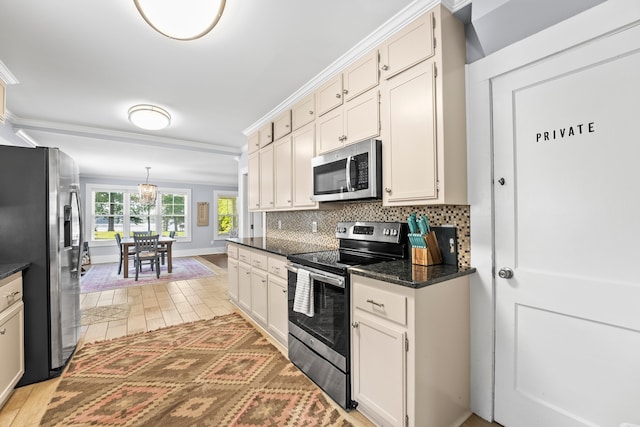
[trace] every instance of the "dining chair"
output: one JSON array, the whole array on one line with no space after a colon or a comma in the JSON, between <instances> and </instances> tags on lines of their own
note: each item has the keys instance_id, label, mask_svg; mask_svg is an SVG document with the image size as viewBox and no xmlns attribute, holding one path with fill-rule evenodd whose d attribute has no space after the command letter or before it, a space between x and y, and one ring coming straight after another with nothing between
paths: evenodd
<instances>
[{"instance_id":1,"label":"dining chair","mask_svg":"<svg viewBox=\"0 0 640 427\"><path fill-rule=\"evenodd\" d=\"M161 256L161 264L164 265L165 263L165 255L167 252L167 246L165 245L161 246L159 246L158 251L160 252ZM175 239L175 231L170 231L169 233L169 237L173 239L174 237Z\"/></svg>"},{"instance_id":2,"label":"dining chair","mask_svg":"<svg viewBox=\"0 0 640 427\"><path fill-rule=\"evenodd\" d=\"M115 233L115 238L119 251L119 256L120 254L119 260L118 275L120 275L122 270L124 255L121 242L121 237L119 233ZM135 257L136 253L134 248L130 247L129 246L127 256L132 259L134 260L134 266L135 264Z\"/></svg>"},{"instance_id":3,"label":"dining chair","mask_svg":"<svg viewBox=\"0 0 640 427\"><path fill-rule=\"evenodd\" d=\"M136 261L136 273L135 280L138 281L138 276L142 266L142 261L150 261L153 269L153 265L155 264L156 271L156 275L159 279L160 271L160 255L158 251L158 235L134 235L134 239L136 251L135 253Z\"/></svg>"}]
</instances>

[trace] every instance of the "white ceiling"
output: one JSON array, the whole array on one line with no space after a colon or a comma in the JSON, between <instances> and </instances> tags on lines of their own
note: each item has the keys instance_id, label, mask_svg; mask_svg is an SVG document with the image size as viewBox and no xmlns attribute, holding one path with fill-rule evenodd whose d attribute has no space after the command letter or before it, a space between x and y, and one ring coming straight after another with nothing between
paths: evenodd
<instances>
[{"instance_id":1,"label":"white ceiling","mask_svg":"<svg viewBox=\"0 0 640 427\"><path fill-rule=\"evenodd\" d=\"M56 1L26 0L14 1L0 0L0 60L19 83L7 86L7 101L10 125L16 131L20 129L40 145L59 147L77 160L83 176L120 178L140 180L146 177L145 166L152 166L151 179L196 183L236 185L237 181L237 159L247 139L243 133L397 13L418 0L228 0L223 16L212 32L200 40L184 42L168 39L150 28L138 14L133 1L75 0ZM163 131L141 131L127 121L127 108L138 103L152 103L170 110L173 125Z\"/></svg>"}]
</instances>

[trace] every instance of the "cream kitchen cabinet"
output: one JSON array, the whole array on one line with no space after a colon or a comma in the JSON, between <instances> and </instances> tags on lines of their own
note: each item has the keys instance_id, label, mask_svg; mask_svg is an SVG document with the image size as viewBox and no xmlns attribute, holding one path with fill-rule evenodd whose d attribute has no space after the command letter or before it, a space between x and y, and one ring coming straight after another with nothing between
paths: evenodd
<instances>
[{"instance_id":1,"label":"cream kitchen cabinet","mask_svg":"<svg viewBox=\"0 0 640 427\"><path fill-rule=\"evenodd\" d=\"M282 344L286 345L288 332L287 271L285 267L286 257L272 254L265 251L230 242L227 249L229 270L228 276L229 284L229 294L232 295L232 289L237 282L238 292L238 299L230 299L233 302L267 332ZM233 264L237 264L237 280L231 271ZM233 253L237 253L237 259L231 258Z\"/></svg>"},{"instance_id":2,"label":"cream kitchen cabinet","mask_svg":"<svg viewBox=\"0 0 640 427\"><path fill-rule=\"evenodd\" d=\"M378 88L374 88L345 103L342 107L333 110L320 117L316 121L316 154L322 154L365 139L376 137L380 134L380 96Z\"/></svg>"},{"instance_id":3,"label":"cream kitchen cabinet","mask_svg":"<svg viewBox=\"0 0 640 427\"><path fill-rule=\"evenodd\" d=\"M292 129L292 119L291 110L287 110L274 119L273 126L274 142L285 136L291 133Z\"/></svg>"},{"instance_id":4,"label":"cream kitchen cabinet","mask_svg":"<svg viewBox=\"0 0 640 427\"><path fill-rule=\"evenodd\" d=\"M235 302L239 301L238 300L239 273L238 256L238 247L235 245L227 244L227 251L228 273L228 281L229 287L228 291L230 299Z\"/></svg>"},{"instance_id":5,"label":"cream kitchen cabinet","mask_svg":"<svg viewBox=\"0 0 640 427\"><path fill-rule=\"evenodd\" d=\"M248 187L247 192L248 210L253 211L260 209L260 152L255 152L248 156Z\"/></svg>"},{"instance_id":6,"label":"cream kitchen cabinet","mask_svg":"<svg viewBox=\"0 0 640 427\"><path fill-rule=\"evenodd\" d=\"M316 107L317 117L319 117L339 106L343 104L343 85L342 74L338 74L325 83L325 84L316 91Z\"/></svg>"},{"instance_id":7,"label":"cream kitchen cabinet","mask_svg":"<svg viewBox=\"0 0 640 427\"><path fill-rule=\"evenodd\" d=\"M439 5L426 15L433 18L418 18L419 22L436 22L434 33L438 41L434 55L396 74L382 84L381 104L383 152L383 205L391 206L435 204L467 204L466 174L465 92L464 87L465 43L463 25L445 9Z\"/></svg>"},{"instance_id":8,"label":"cream kitchen cabinet","mask_svg":"<svg viewBox=\"0 0 640 427\"><path fill-rule=\"evenodd\" d=\"M254 132L254 133L248 136L248 154L251 154L258 151L260 147L260 139L259 132Z\"/></svg>"},{"instance_id":9,"label":"cream kitchen cabinet","mask_svg":"<svg viewBox=\"0 0 640 427\"><path fill-rule=\"evenodd\" d=\"M12 393L15 386L22 377L25 369L24 354L24 305L22 301L22 273L16 273L0 280L0 358L2 362L0 369L0 407L2 407Z\"/></svg>"},{"instance_id":10,"label":"cream kitchen cabinet","mask_svg":"<svg viewBox=\"0 0 640 427\"><path fill-rule=\"evenodd\" d=\"M343 86L344 102L348 102L372 88L378 86L379 82L379 72L378 68L379 60L379 54L377 49L361 58L353 64L348 67L343 73Z\"/></svg>"},{"instance_id":11,"label":"cream kitchen cabinet","mask_svg":"<svg viewBox=\"0 0 640 427\"><path fill-rule=\"evenodd\" d=\"M292 178L292 140L291 136L287 136L274 143L274 185L275 209L284 209L292 207L292 189L293 185Z\"/></svg>"},{"instance_id":12,"label":"cream kitchen cabinet","mask_svg":"<svg viewBox=\"0 0 640 427\"><path fill-rule=\"evenodd\" d=\"M269 210L274 209L274 148L272 144L266 147L261 149L259 153L260 160L259 187L260 200L259 203L261 210Z\"/></svg>"},{"instance_id":13,"label":"cream kitchen cabinet","mask_svg":"<svg viewBox=\"0 0 640 427\"><path fill-rule=\"evenodd\" d=\"M285 257L273 255L269 255L268 260L268 282L269 292L268 296L269 300L268 307L268 332L286 346L288 337L288 304L287 271L285 267L287 262Z\"/></svg>"},{"instance_id":14,"label":"cream kitchen cabinet","mask_svg":"<svg viewBox=\"0 0 640 427\"><path fill-rule=\"evenodd\" d=\"M264 147L270 144L274 141L273 126L273 122L269 122L261 127L258 132L259 136L259 142L260 148Z\"/></svg>"},{"instance_id":15,"label":"cream kitchen cabinet","mask_svg":"<svg viewBox=\"0 0 640 427\"><path fill-rule=\"evenodd\" d=\"M315 112L315 93L312 93L304 98L295 105L292 109L292 130L296 130L300 128L305 125L314 121L316 117Z\"/></svg>"},{"instance_id":16,"label":"cream kitchen cabinet","mask_svg":"<svg viewBox=\"0 0 640 427\"><path fill-rule=\"evenodd\" d=\"M470 345L468 276L461 277L416 289L352 274L352 395L361 413L380 426L443 427L461 425L470 414L469 405Z\"/></svg>"},{"instance_id":17,"label":"cream kitchen cabinet","mask_svg":"<svg viewBox=\"0 0 640 427\"><path fill-rule=\"evenodd\" d=\"M380 69L382 78L388 79L429 58L435 56L435 42L434 29L436 24L434 12L428 12L411 23L393 35L382 44L380 48Z\"/></svg>"},{"instance_id":18,"label":"cream kitchen cabinet","mask_svg":"<svg viewBox=\"0 0 640 427\"><path fill-rule=\"evenodd\" d=\"M292 135L292 155L293 207L311 209L318 208L318 202L313 201L311 197L313 193L313 184L311 162L316 153L315 148L315 123L310 123L305 126L295 131Z\"/></svg>"}]
</instances>

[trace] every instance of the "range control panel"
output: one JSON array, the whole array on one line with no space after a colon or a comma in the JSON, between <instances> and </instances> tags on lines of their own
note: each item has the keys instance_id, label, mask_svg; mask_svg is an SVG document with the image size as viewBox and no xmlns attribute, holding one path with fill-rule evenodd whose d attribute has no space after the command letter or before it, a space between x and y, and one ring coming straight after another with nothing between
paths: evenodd
<instances>
[{"instance_id":1,"label":"range control panel","mask_svg":"<svg viewBox=\"0 0 640 427\"><path fill-rule=\"evenodd\" d=\"M348 239L396 243L400 241L406 224L399 222L339 222L336 227L336 238L341 239Z\"/></svg>"}]
</instances>

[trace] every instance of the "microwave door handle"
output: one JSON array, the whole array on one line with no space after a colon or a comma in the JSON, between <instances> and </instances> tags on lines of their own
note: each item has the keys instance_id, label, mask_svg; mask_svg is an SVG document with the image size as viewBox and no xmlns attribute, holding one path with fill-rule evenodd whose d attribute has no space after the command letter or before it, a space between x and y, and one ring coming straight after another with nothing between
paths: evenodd
<instances>
[{"instance_id":1,"label":"microwave door handle","mask_svg":"<svg viewBox=\"0 0 640 427\"><path fill-rule=\"evenodd\" d=\"M347 191L349 192L353 191L353 186L351 180L351 165L353 161L354 161L353 156L348 156L346 162L346 175Z\"/></svg>"}]
</instances>

